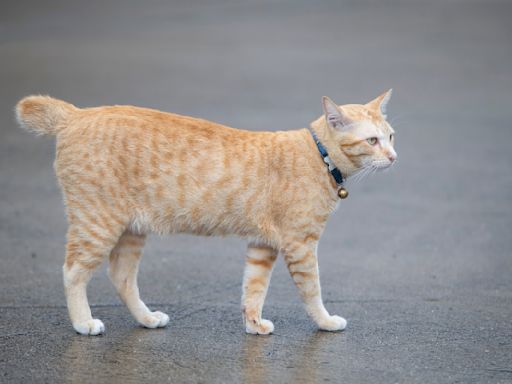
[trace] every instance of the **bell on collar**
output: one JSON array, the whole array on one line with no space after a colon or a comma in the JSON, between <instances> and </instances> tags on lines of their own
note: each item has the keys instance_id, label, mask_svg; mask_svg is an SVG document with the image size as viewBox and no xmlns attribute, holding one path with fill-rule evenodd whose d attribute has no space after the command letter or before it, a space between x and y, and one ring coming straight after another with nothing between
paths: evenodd
<instances>
[{"instance_id":1,"label":"bell on collar","mask_svg":"<svg viewBox=\"0 0 512 384\"><path fill-rule=\"evenodd\" d=\"M338 191L338 195L340 199L344 199L347 198L349 193L348 192L345 188L341 187Z\"/></svg>"}]
</instances>

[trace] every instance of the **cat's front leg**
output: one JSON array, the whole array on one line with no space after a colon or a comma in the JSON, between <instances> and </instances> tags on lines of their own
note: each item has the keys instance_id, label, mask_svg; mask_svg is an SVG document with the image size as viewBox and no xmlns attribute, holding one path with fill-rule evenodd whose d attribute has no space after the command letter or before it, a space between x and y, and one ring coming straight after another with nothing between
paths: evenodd
<instances>
[{"instance_id":1,"label":"cat's front leg","mask_svg":"<svg viewBox=\"0 0 512 384\"><path fill-rule=\"evenodd\" d=\"M270 247L263 245L249 244L248 248L244 273L243 285L242 310L247 333L256 334L269 334L273 332L274 327L272 322L261 317L263 304L265 299L274 263L277 257L277 251Z\"/></svg>"},{"instance_id":2,"label":"cat's front leg","mask_svg":"<svg viewBox=\"0 0 512 384\"><path fill-rule=\"evenodd\" d=\"M299 291L307 312L321 330L330 331L340 331L345 329L347 323L345 319L339 316L331 316L325 308L322 300L317 255L317 241L304 242L302 241L293 241L283 251L286 264L294 282Z\"/></svg>"}]
</instances>

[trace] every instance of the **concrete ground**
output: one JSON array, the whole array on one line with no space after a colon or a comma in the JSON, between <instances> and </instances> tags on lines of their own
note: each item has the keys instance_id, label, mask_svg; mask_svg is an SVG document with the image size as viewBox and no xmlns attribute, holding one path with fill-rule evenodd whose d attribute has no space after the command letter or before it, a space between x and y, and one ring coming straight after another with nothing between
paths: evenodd
<instances>
[{"instance_id":1,"label":"concrete ground","mask_svg":"<svg viewBox=\"0 0 512 384\"><path fill-rule=\"evenodd\" d=\"M294 1L151 1L95 1L71 2L63 1L18 1L2 5L0 23L0 383L52 382L295 383L331 382L512 383L512 125L512 4L504 1ZM61 280L66 224L60 195L53 173L54 139L38 138L18 129L11 113L18 98L33 93L47 93L82 106L106 104L135 104L202 117L240 128L267 130L302 128L320 114L320 99L325 93L340 103L365 102L391 86L396 91L390 104L390 117L397 132L398 165L390 172L377 175L350 187L351 196L332 217L319 247L323 294L329 311L349 319L346 332L335 334L319 332L305 314L281 259L277 265L264 313L275 322L276 333L268 338L245 335L239 308L245 242L235 238L151 237L139 276L142 295L152 308L169 312L172 321L166 330L141 329L118 300L103 268L90 283L89 295L94 314L105 322L107 333L100 338L75 335L68 321Z\"/></svg>"}]
</instances>

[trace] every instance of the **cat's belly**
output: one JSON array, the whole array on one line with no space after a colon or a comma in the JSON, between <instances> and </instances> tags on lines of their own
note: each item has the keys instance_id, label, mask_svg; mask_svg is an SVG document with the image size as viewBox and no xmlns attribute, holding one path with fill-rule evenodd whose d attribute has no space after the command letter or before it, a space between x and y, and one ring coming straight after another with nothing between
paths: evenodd
<instances>
[{"instance_id":1,"label":"cat's belly","mask_svg":"<svg viewBox=\"0 0 512 384\"><path fill-rule=\"evenodd\" d=\"M190 208L174 207L160 210L142 211L135 214L130 226L131 230L137 233L147 233L152 232L162 234L180 233L207 236L221 236L234 235L244 237L262 237L261 227L251 218L245 217L239 212L235 213L227 210L223 211L219 206L214 209L208 209L208 207L198 208Z\"/></svg>"}]
</instances>

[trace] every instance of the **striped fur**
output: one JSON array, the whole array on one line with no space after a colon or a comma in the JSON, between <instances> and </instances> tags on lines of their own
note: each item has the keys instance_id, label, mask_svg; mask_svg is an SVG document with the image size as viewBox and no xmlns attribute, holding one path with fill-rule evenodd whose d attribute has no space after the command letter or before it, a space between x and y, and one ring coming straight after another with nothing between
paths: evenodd
<instances>
[{"instance_id":1,"label":"striped fur","mask_svg":"<svg viewBox=\"0 0 512 384\"><path fill-rule=\"evenodd\" d=\"M55 170L64 198L69 223L64 271L64 282L70 318L77 333L94 335L104 332L104 323L92 317L86 294L86 287L94 270L109 256L110 262L109 275L120 297L137 321L148 328L164 327L170 319L165 313L150 311L140 298L137 283L137 272L146 233L187 233L201 235L238 235L249 239L243 283L242 307L247 333L270 334L274 328L271 322L262 318L262 309L274 263L279 253L283 255L291 275L300 293L308 313L321 329L333 331L344 329L346 322L343 318L329 315L322 302L317 259L317 245L327 220L337 204L337 188L318 152L310 133L305 129L282 132L249 132L194 118L131 106L114 106L80 109L68 103L45 96L29 96L18 103L16 113L21 125L39 134L51 134L57 137ZM378 164L382 168L391 164L396 158L389 135L393 132L382 113L387 93L365 105L334 106L329 99L324 99L324 114L310 125L329 152L332 159L346 177ZM379 137L379 145L369 145L367 138Z\"/></svg>"}]
</instances>

